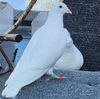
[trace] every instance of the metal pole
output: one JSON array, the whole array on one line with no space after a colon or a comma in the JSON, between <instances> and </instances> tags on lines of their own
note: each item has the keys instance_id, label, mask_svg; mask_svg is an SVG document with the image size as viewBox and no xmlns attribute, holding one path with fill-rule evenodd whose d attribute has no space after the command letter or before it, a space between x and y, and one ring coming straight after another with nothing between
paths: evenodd
<instances>
[{"instance_id":1,"label":"metal pole","mask_svg":"<svg viewBox=\"0 0 100 99\"><path fill-rule=\"evenodd\" d=\"M6 54L4 50L3 50L1 46L0 47L0 51L5 59L9 67L10 71L13 71L14 67L12 64L12 63L9 58Z\"/></svg>"}]
</instances>

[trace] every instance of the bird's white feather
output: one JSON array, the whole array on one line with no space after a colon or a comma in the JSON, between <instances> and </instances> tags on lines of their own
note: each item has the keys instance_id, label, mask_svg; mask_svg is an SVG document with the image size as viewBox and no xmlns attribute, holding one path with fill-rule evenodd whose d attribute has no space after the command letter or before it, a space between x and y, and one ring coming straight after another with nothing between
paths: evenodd
<instances>
[{"instance_id":1,"label":"bird's white feather","mask_svg":"<svg viewBox=\"0 0 100 99\"><path fill-rule=\"evenodd\" d=\"M39 11L37 10L44 11L49 11L52 5L56 2L61 1L59 0L37 0L36 4L34 5L33 10Z\"/></svg>"},{"instance_id":2,"label":"bird's white feather","mask_svg":"<svg viewBox=\"0 0 100 99\"><path fill-rule=\"evenodd\" d=\"M68 33L67 29L64 29L66 34L67 42L66 48L63 55L61 57L56 63L55 65L55 69L66 70L78 70L82 67L84 60L83 61L83 56L81 52L79 50L75 45L76 44L74 44L69 32Z\"/></svg>"},{"instance_id":3,"label":"bird's white feather","mask_svg":"<svg viewBox=\"0 0 100 99\"><path fill-rule=\"evenodd\" d=\"M66 41L67 43L65 32L64 34L63 25L63 14L66 12L61 12L61 10L59 14L59 9L57 13L57 7L52 7L55 9L52 9L45 24L38 30L36 32L31 39L18 63L14 70L8 79L5 84L6 86L2 93L2 96L9 97L13 97L17 95L20 89L26 85L27 85L33 82L38 79L50 69L55 63L63 53L66 46ZM53 6L58 6L61 5L65 7L63 8L67 8L67 6L65 4L61 3L57 3L57 4Z\"/></svg>"}]
</instances>

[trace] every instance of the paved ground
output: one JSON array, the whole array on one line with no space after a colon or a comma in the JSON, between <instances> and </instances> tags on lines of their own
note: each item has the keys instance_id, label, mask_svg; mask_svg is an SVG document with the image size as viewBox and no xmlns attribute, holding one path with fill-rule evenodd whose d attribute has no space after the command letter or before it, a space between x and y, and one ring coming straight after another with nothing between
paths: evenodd
<instances>
[{"instance_id":1,"label":"paved ground","mask_svg":"<svg viewBox=\"0 0 100 99\"><path fill-rule=\"evenodd\" d=\"M65 71L67 72L63 72L66 77L66 79L62 80L57 80L47 81L48 76L43 76L42 78L35 82L23 88L22 89L21 91L16 98L19 99L100 99L100 73L98 72L83 72ZM1 92L3 88L4 83L5 79L6 81L7 75L5 75L0 77L0 92ZM57 71L56 71L57 73L59 72ZM61 72L60 70L59 73ZM2 80L3 78L3 82Z\"/></svg>"},{"instance_id":2,"label":"paved ground","mask_svg":"<svg viewBox=\"0 0 100 99\"><path fill-rule=\"evenodd\" d=\"M66 79L62 80L55 80L49 81L45 80L49 77L43 77L34 83L33 83L30 85L22 89L22 90L19 94L17 98L20 99L100 99L100 73L98 72L94 73L96 72L74 72L68 71L64 73L66 77Z\"/></svg>"}]
</instances>

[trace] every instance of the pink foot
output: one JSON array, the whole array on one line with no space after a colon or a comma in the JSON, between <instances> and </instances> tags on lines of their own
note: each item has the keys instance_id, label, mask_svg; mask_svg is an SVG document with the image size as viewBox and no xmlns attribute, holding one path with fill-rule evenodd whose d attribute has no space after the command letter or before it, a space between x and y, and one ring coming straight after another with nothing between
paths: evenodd
<instances>
[{"instance_id":1,"label":"pink foot","mask_svg":"<svg viewBox=\"0 0 100 99\"><path fill-rule=\"evenodd\" d=\"M50 75L52 76L48 79L47 80L59 79L63 79L66 78L62 75L64 74L59 74L61 75Z\"/></svg>"}]
</instances>

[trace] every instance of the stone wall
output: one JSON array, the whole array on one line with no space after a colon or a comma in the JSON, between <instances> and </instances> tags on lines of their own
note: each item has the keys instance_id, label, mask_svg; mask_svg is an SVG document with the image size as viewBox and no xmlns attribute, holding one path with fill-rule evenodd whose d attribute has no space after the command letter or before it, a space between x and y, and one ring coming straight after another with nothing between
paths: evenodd
<instances>
[{"instance_id":1,"label":"stone wall","mask_svg":"<svg viewBox=\"0 0 100 99\"><path fill-rule=\"evenodd\" d=\"M64 19L65 27L69 29L68 30L72 33L72 36L74 40L74 42L79 48L82 52L84 56L85 60L85 63L83 67L82 66L82 70L95 71L99 71L100 69L100 0L65 0L65 4L66 3L73 13L72 15L65 15Z\"/></svg>"}]
</instances>

